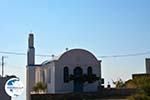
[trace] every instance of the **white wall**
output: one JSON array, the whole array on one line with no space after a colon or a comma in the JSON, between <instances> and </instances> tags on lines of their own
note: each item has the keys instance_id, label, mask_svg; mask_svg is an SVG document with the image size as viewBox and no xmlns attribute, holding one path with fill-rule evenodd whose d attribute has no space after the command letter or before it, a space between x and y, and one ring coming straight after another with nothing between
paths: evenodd
<instances>
[{"instance_id":1,"label":"white wall","mask_svg":"<svg viewBox=\"0 0 150 100\"><path fill-rule=\"evenodd\" d=\"M47 71L47 76L46 74L47 80L46 78L47 82L47 93L55 93L55 64L56 63L52 62L47 65L45 67ZM49 72L50 70L50 74Z\"/></svg>"},{"instance_id":2,"label":"white wall","mask_svg":"<svg viewBox=\"0 0 150 100\"><path fill-rule=\"evenodd\" d=\"M73 92L73 82L65 83L64 84L63 75L63 69L66 65L67 66L69 67L69 71L70 73L68 74L73 74L73 70L78 66L79 66L83 69L83 73L87 73L87 69L90 65L92 67L93 71L93 73L97 75L98 76L102 74L98 72L101 72L100 65L99 61L92 55L88 52L81 50L75 50L67 53L66 53L56 62L55 67L55 91L56 93L67 92ZM84 91L87 92L93 91L97 91L98 82L94 82L96 83L86 85L84 88Z\"/></svg>"}]
</instances>

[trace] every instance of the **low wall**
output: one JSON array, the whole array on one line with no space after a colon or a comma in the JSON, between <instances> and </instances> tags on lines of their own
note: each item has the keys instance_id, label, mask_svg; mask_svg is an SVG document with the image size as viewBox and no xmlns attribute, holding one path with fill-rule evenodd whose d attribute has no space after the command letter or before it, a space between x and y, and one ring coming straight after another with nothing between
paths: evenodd
<instances>
[{"instance_id":1,"label":"low wall","mask_svg":"<svg viewBox=\"0 0 150 100\"><path fill-rule=\"evenodd\" d=\"M126 97L131 95L135 93L136 90L134 89L114 89L110 88L112 89L103 89L103 90L98 92L82 93L72 93L56 94L31 94L31 100L89 100L93 99L106 98L126 98Z\"/></svg>"},{"instance_id":2,"label":"low wall","mask_svg":"<svg viewBox=\"0 0 150 100\"><path fill-rule=\"evenodd\" d=\"M100 92L102 95L103 96L128 96L133 95L136 91L136 89L118 89L114 88L110 88L108 89L104 89Z\"/></svg>"}]
</instances>

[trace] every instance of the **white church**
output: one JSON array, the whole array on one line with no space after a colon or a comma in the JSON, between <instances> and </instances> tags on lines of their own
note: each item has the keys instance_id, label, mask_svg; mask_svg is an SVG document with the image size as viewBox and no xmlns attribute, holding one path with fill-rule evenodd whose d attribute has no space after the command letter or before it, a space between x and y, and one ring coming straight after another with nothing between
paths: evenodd
<instances>
[{"instance_id":1,"label":"white church","mask_svg":"<svg viewBox=\"0 0 150 100\"><path fill-rule=\"evenodd\" d=\"M26 79L27 83L26 84L27 90L26 92L27 96L27 100L30 100L30 94L33 90L33 85L34 87L37 82L42 82L46 84L47 84L47 88L46 93L53 93L51 94L58 93L62 93L81 92L94 92L98 90L98 87L101 87L102 82L101 79L101 60L99 60L90 52L86 50L82 49L77 49L65 50L67 51L58 56L54 56L49 60L45 61L39 65L35 64L35 53L34 42L34 38L33 34L29 34L28 43L28 53L27 57L26 76L27 74ZM81 75L85 75L88 74L94 74L99 77L99 79L91 83L85 82L83 83L79 81ZM68 79L70 75L71 75L77 78L77 80L68 81L70 80Z\"/></svg>"}]
</instances>

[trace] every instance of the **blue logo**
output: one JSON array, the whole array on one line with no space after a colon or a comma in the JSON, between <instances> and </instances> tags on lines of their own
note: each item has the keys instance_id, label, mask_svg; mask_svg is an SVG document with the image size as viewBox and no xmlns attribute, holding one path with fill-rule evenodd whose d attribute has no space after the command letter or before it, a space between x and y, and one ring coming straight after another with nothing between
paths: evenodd
<instances>
[{"instance_id":1,"label":"blue logo","mask_svg":"<svg viewBox=\"0 0 150 100\"><path fill-rule=\"evenodd\" d=\"M23 83L18 79L20 78L12 78L8 80L5 85L5 90L8 95L12 97L16 97L22 94L22 93L24 89Z\"/></svg>"}]
</instances>

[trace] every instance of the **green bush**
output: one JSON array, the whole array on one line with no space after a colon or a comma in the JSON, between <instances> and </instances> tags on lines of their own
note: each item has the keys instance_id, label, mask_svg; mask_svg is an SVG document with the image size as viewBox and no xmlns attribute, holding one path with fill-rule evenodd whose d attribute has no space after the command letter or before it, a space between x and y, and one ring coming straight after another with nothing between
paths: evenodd
<instances>
[{"instance_id":1,"label":"green bush","mask_svg":"<svg viewBox=\"0 0 150 100\"><path fill-rule=\"evenodd\" d=\"M35 86L33 87L33 91L36 92L40 92L40 91L44 92L47 88L47 84L46 84L42 82L37 82Z\"/></svg>"},{"instance_id":2,"label":"green bush","mask_svg":"<svg viewBox=\"0 0 150 100\"><path fill-rule=\"evenodd\" d=\"M150 77L138 77L132 80L138 90L137 93L129 97L128 96L128 100L150 100Z\"/></svg>"},{"instance_id":3,"label":"green bush","mask_svg":"<svg viewBox=\"0 0 150 100\"><path fill-rule=\"evenodd\" d=\"M150 97L148 96L144 93L138 93L136 94L129 97L128 96L128 100L150 100Z\"/></svg>"}]
</instances>

